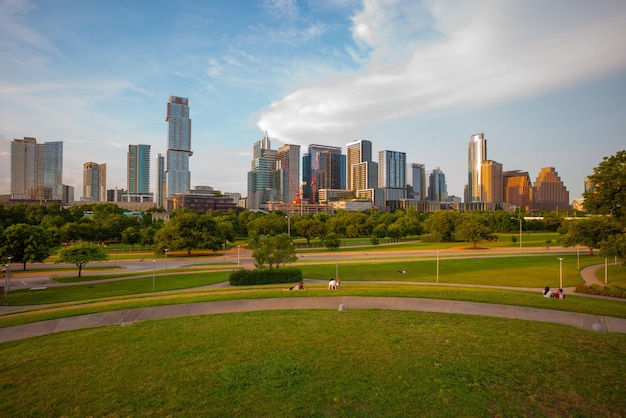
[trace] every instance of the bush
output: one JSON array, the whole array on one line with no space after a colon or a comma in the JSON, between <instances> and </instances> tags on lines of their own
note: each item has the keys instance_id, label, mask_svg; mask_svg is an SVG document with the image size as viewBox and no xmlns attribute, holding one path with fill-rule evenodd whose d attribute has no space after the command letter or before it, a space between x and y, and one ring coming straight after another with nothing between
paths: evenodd
<instances>
[{"instance_id":1,"label":"bush","mask_svg":"<svg viewBox=\"0 0 626 418\"><path fill-rule=\"evenodd\" d=\"M595 284L591 286L586 286L582 284L576 285L575 292L578 293L605 296L615 297L622 298L626 298L626 290L618 287L612 286L602 286Z\"/></svg>"},{"instance_id":2,"label":"bush","mask_svg":"<svg viewBox=\"0 0 626 418\"><path fill-rule=\"evenodd\" d=\"M238 270L231 272L229 281L231 285L236 286L267 284L288 283L300 282L302 279L302 270L291 267L283 267L282 269L274 268L258 270Z\"/></svg>"}]
</instances>

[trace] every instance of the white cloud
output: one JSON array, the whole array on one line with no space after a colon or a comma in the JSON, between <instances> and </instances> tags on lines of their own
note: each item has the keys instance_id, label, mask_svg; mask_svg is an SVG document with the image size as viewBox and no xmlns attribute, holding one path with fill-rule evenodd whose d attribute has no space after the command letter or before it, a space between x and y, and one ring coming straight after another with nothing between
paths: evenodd
<instances>
[{"instance_id":1,"label":"white cloud","mask_svg":"<svg viewBox=\"0 0 626 418\"><path fill-rule=\"evenodd\" d=\"M360 75L336 79L296 90L275 102L260 116L257 125L261 130L282 141L306 145L320 137L340 139L341 144L360 126L441 108L456 109L486 106L538 95L626 68L626 25L623 18L626 14L626 2L618 1L589 2L583 1L481 1L469 2L453 0L418 3L409 0L367 1L362 10L352 18L354 39L370 52L369 64Z\"/></svg>"}]
</instances>

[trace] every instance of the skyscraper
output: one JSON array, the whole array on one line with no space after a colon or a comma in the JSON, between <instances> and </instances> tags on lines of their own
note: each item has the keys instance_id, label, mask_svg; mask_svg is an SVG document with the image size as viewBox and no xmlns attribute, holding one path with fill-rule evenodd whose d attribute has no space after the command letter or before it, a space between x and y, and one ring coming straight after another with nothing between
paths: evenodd
<instances>
[{"instance_id":1,"label":"skyscraper","mask_svg":"<svg viewBox=\"0 0 626 418\"><path fill-rule=\"evenodd\" d=\"M570 208L569 199L569 193L557 173L554 167L543 167L537 177L533 185L532 191L533 205L533 209L552 211L560 209L566 210Z\"/></svg>"},{"instance_id":2,"label":"skyscraper","mask_svg":"<svg viewBox=\"0 0 626 418\"><path fill-rule=\"evenodd\" d=\"M253 159L251 163L251 169L248 173L247 185L248 209L262 209L268 201L279 201L279 193L276 167L278 159L278 152L271 149L271 143L267 133L262 139L254 144L253 151Z\"/></svg>"},{"instance_id":3,"label":"skyscraper","mask_svg":"<svg viewBox=\"0 0 626 418\"><path fill-rule=\"evenodd\" d=\"M481 201L486 202L503 202L503 183L502 164L492 160L485 160L481 165Z\"/></svg>"},{"instance_id":4,"label":"skyscraper","mask_svg":"<svg viewBox=\"0 0 626 418\"><path fill-rule=\"evenodd\" d=\"M83 193L82 200L87 201L92 201L96 202L101 201L106 201L106 164L98 164L94 162L87 162L83 164Z\"/></svg>"},{"instance_id":5,"label":"skyscraper","mask_svg":"<svg viewBox=\"0 0 626 418\"><path fill-rule=\"evenodd\" d=\"M346 169L347 183L347 189L354 191L368 189L374 189L378 187L378 164L372 161L372 143L368 140L357 140L347 144L347 165Z\"/></svg>"},{"instance_id":6,"label":"skyscraper","mask_svg":"<svg viewBox=\"0 0 626 418\"><path fill-rule=\"evenodd\" d=\"M339 147L312 144L308 146L308 152L302 157L302 175L303 197L308 199L312 203L317 203L319 200L319 190L326 189L343 189L344 182L343 177L344 158Z\"/></svg>"},{"instance_id":7,"label":"skyscraper","mask_svg":"<svg viewBox=\"0 0 626 418\"><path fill-rule=\"evenodd\" d=\"M189 158L193 153L191 150L191 121L189 114L188 98L183 98L174 96L170 96L167 106L167 112L166 119L168 131L168 141L166 173L167 179L167 196L170 197L177 193L183 193L191 189L189 165Z\"/></svg>"},{"instance_id":8,"label":"skyscraper","mask_svg":"<svg viewBox=\"0 0 626 418\"><path fill-rule=\"evenodd\" d=\"M156 195L155 204L157 208L164 207L164 199L166 195L166 184L165 159L163 155L159 153L156 159Z\"/></svg>"},{"instance_id":9,"label":"skyscraper","mask_svg":"<svg viewBox=\"0 0 626 418\"><path fill-rule=\"evenodd\" d=\"M406 153L397 151L379 150L378 171L378 187L385 189L385 201L398 201L406 198Z\"/></svg>"},{"instance_id":10,"label":"skyscraper","mask_svg":"<svg viewBox=\"0 0 626 418\"><path fill-rule=\"evenodd\" d=\"M528 212L531 207L531 188L532 186L528 172L525 172L518 170L508 171L503 172L504 197L504 201L523 209Z\"/></svg>"},{"instance_id":11,"label":"skyscraper","mask_svg":"<svg viewBox=\"0 0 626 418\"><path fill-rule=\"evenodd\" d=\"M421 164L411 163L409 168L407 182L411 187L412 196L407 197L417 200L426 200L428 195L427 196L426 180L425 169L425 165Z\"/></svg>"},{"instance_id":12,"label":"skyscraper","mask_svg":"<svg viewBox=\"0 0 626 418\"><path fill-rule=\"evenodd\" d=\"M150 145L129 145L127 157L127 186L129 194L141 194L145 195L149 194L150 184Z\"/></svg>"},{"instance_id":13,"label":"skyscraper","mask_svg":"<svg viewBox=\"0 0 626 418\"><path fill-rule=\"evenodd\" d=\"M63 197L62 177L63 163L63 142L59 141L37 144L35 138L26 137L22 139L14 139L11 144L11 199L24 200L53 201L61 201Z\"/></svg>"},{"instance_id":14,"label":"skyscraper","mask_svg":"<svg viewBox=\"0 0 626 418\"><path fill-rule=\"evenodd\" d=\"M445 174L437 167L431 173L429 178L429 182L428 201L443 202L447 200L447 187L445 178Z\"/></svg>"},{"instance_id":15,"label":"skyscraper","mask_svg":"<svg viewBox=\"0 0 626 418\"><path fill-rule=\"evenodd\" d=\"M280 200L287 203L290 203L300 195L299 189L300 167L299 163L300 159L300 146L298 145L286 144L278 149L278 156L279 162L278 173L280 196Z\"/></svg>"},{"instance_id":16,"label":"skyscraper","mask_svg":"<svg viewBox=\"0 0 626 418\"><path fill-rule=\"evenodd\" d=\"M482 188L481 165L483 161L487 160L487 144L483 133L481 133L472 135L469 143L468 162L468 182L466 192L465 201L468 202L482 201L483 199L481 195Z\"/></svg>"}]
</instances>

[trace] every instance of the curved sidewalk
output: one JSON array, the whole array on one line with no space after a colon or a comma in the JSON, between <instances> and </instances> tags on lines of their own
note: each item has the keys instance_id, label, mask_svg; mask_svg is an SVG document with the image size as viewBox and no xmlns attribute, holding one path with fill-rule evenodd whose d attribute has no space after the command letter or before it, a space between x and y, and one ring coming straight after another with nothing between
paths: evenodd
<instances>
[{"instance_id":1,"label":"curved sidewalk","mask_svg":"<svg viewBox=\"0 0 626 418\"><path fill-rule=\"evenodd\" d=\"M626 333L626 319L524 307L459 301L413 298L387 297L303 297L241 300L209 302L151 307L99 313L51 320L0 329L0 343L65 331L113 325L130 325L139 321L213 314L267 310L308 309L331 309L335 310L372 309L437 312L452 314L465 314L556 323L591 330L605 332ZM558 299L554 303L562 303Z\"/></svg>"}]
</instances>

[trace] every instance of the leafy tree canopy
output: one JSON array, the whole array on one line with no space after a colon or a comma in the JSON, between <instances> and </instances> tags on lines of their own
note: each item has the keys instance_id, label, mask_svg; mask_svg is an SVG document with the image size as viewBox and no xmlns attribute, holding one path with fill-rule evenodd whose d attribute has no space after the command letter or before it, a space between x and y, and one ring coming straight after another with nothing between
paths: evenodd
<instances>
[{"instance_id":1,"label":"leafy tree canopy","mask_svg":"<svg viewBox=\"0 0 626 418\"><path fill-rule=\"evenodd\" d=\"M78 269L78 277L81 277L82 271L85 265L92 261L103 261L107 259L107 255L104 249L99 245L86 242L82 242L59 249L58 256L56 263L62 263L62 262L75 264Z\"/></svg>"},{"instance_id":2,"label":"leafy tree canopy","mask_svg":"<svg viewBox=\"0 0 626 418\"><path fill-rule=\"evenodd\" d=\"M603 161L594 169L594 173L588 177L593 186L592 190L584 194L585 200L585 207L588 212L592 214L611 214L623 224L626 224L626 150L623 150L610 157L604 157Z\"/></svg>"}]
</instances>

